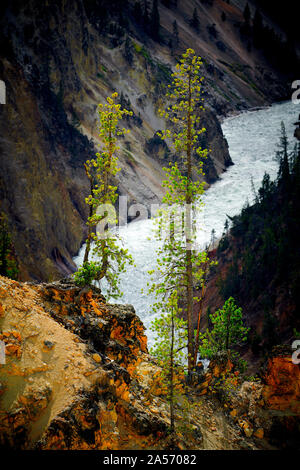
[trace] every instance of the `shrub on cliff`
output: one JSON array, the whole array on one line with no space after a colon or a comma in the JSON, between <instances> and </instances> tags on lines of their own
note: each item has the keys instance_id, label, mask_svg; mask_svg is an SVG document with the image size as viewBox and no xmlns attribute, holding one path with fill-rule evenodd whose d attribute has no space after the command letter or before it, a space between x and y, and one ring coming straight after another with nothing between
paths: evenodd
<instances>
[{"instance_id":1,"label":"shrub on cliff","mask_svg":"<svg viewBox=\"0 0 300 470\"><path fill-rule=\"evenodd\" d=\"M78 270L74 274L74 280L76 285L80 287L84 287L92 284L93 280L97 279L98 273L98 269L99 269L96 263L94 262L84 262L82 266L80 266Z\"/></svg>"},{"instance_id":2,"label":"shrub on cliff","mask_svg":"<svg viewBox=\"0 0 300 470\"><path fill-rule=\"evenodd\" d=\"M201 333L201 343L199 348L200 356L209 358L214 357L217 353L225 351L228 353L236 346L246 341L249 329L250 328L245 327L242 316L242 309L237 306L232 296L225 302L224 307L209 315L212 326L211 330L207 329L204 333Z\"/></svg>"}]
</instances>

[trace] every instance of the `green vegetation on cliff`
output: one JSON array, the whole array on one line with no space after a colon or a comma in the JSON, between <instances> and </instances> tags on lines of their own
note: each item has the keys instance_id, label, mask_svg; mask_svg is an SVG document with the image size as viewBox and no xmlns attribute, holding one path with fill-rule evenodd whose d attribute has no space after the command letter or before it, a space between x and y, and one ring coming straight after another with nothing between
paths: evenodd
<instances>
[{"instance_id":1,"label":"green vegetation on cliff","mask_svg":"<svg viewBox=\"0 0 300 470\"><path fill-rule=\"evenodd\" d=\"M167 210L161 211L158 226L157 237L162 243L162 247L158 251L158 263L159 279L154 282L150 291L154 291L159 297L163 295L163 300L158 300L156 306L158 310L164 306L164 301L168 304L170 296L174 291L178 291L184 298L184 309L187 320L188 336L187 346L188 350L188 369L190 373L196 362L196 351L192 320L193 300L193 290L194 284L203 282L203 267L207 261L206 253L196 249L194 227L196 223L196 208L202 205L201 197L204 191L204 183L197 180L193 177L193 172L203 176L202 166L208 151L199 144L199 137L205 132L205 128L201 127L199 111L203 110L201 94L202 78L200 72L202 62L193 49L187 49L177 65L167 98L173 103L165 110L161 110L161 114L169 124L169 128L159 134L164 139L170 139L176 152L180 156L181 162L175 162L164 169L166 178L163 182L166 192L162 202L167 205ZM193 169L192 159L193 153L197 154L199 160Z\"/></svg>"},{"instance_id":2,"label":"green vegetation on cliff","mask_svg":"<svg viewBox=\"0 0 300 470\"><path fill-rule=\"evenodd\" d=\"M242 309L235 304L235 300L231 297L225 302L224 307L209 315L212 326L212 328L207 330L201 334L201 344L199 349L201 357L214 357L219 352L228 352L235 346L246 341L249 328L245 327L242 317Z\"/></svg>"},{"instance_id":3,"label":"green vegetation on cliff","mask_svg":"<svg viewBox=\"0 0 300 470\"><path fill-rule=\"evenodd\" d=\"M99 135L102 146L101 152L96 153L96 158L85 162L85 171L90 183L90 195L85 199L90 209L87 222L88 232L83 264L75 274L75 280L78 285L85 285L90 284L92 280L100 281L105 278L109 287L108 295L116 298L121 294L118 284L119 273L124 271L126 262L132 263L132 259L127 250L120 247L117 241L116 235L109 231L110 227L116 225L117 219L114 205L118 197L117 186L113 186L113 179L119 170L115 153L118 148L118 139L130 131L119 128L119 121L125 116L131 116L132 112L121 108L120 104L114 103L119 94L115 92L107 99L107 103L98 105L99 121ZM92 263L89 258L91 250L96 259Z\"/></svg>"},{"instance_id":4,"label":"green vegetation on cliff","mask_svg":"<svg viewBox=\"0 0 300 470\"><path fill-rule=\"evenodd\" d=\"M275 308L283 308L288 314L288 318L281 327L284 336L292 332L293 328L299 329L299 320L297 316L300 306L300 260L299 237L300 203L300 148L295 148L293 152L289 152L284 126L283 125L279 148L277 155L279 159L279 169L276 181L271 181L269 175L265 174L261 187L255 197L255 204L245 206L240 214L232 218L232 227L228 234L223 236L218 248L218 255L220 259L231 251L232 255L232 260L226 273L219 278L220 293L224 299L234 296L242 306L252 303L252 309L264 311L264 323L262 333L263 339L253 332L252 338L255 351L262 339L265 347L269 349L279 341L277 328L281 319L274 315Z\"/></svg>"}]
</instances>

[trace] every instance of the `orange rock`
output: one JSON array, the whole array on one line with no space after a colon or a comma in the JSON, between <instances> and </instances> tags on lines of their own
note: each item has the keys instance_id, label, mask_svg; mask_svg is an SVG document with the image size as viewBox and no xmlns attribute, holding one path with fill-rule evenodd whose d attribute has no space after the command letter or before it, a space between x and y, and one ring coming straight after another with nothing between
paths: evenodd
<instances>
[{"instance_id":1,"label":"orange rock","mask_svg":"<svg viewBox=\"0 0 300 470\"><path fill-rule=\"evenodd\" d=\"M93 353L93 357L92 355L94 361L98 363L100 363L102 361L100 355L96 353L94 355Z\"/></svg>"},{"instance_id":2,"label":"orange rock","mask_svg":"<svg viewBox=\"0 0 300 470\"><path fill-rule=\"evenodd\" d=\"M66 305L62 305L60 311L60 313L64 315L68 315L69 312L67 307Z\"/></svg>"},{"instance_id":3,"label":"orange rock","mask_svg":"<svg viewBox=\"0 0 300 470\"><path fill-rule=\"evenodd\" d=\"M122 344L126 344L126 337L124 336L124 332L122 326L118 326L113 329L112 329L110 337L112 338L110 339L115 339L121 343Z\"/></svg>"},{"instance_id":4,"label":"orange rock","mask_svg":"<svg viewBox=\"0 0 300 470\"><path fill-rule=\"evenodd\" d=\"M284 411L285 410L289 410L298 414L300 413L300 369L298 365L292 363L292 358L288 356L289 357L275 357L268 360L267 372L264 379L266 384L262 393L265 403L268 408Z\"/></svg>"},{"instance_id":5,"label":"orange rock","mask_svg":"<svg viewBox=\"0 0 300 470\"><path fill-rule=\"evenodd\" d=\"M13 344L7 344L5 350L7 355L16 355L17 357L21 357L21 350L19 345Z\"/></svg>"},{"instance_id":6,"label":"orange rock","mask_svg":"<svg viewBox=\"0 0 300 470\"><path fill-rule=\"evenodd\" d=\"M97 314L95 315L102 316L103 314L103 313L100 309L97 303L98 302L95 302L91 297L90 301L91 307L92 305L94 312Z\"/></svg>"},{"instance_id":7,"label":"orange rock","mask_svg":"<svg viewBox=\"0 0 300 470\"><path fill-rule=\"evenodd\" d=\"M7 290L1 287L0 290L0 298L5 298L7 295Z\"/></svg>"},{"instance_id":8,"label":"orange rock","mask_svg":"<svg viewBox=\"0 0 300 470\"><path fill-rule=\"evenodd\" d=\"M263 428L259 428L254 432L254 436L260 439L263 439L264 435L264 430Z\"/></svg>"},{"instance_id":9,"label":"orange rock","mask_svg":"<svg viewBox=\"0 0 300 470\"><path fill-rule=\"evenodd\" d=\"M249 422L245 420L239 420L238 422L239 426L243 429L244 433L246 436L247 437L251 437L253 433L253 430Z\"/></svg>"},{"instance_id":10,"label":"orange rock","mask_svg":"<svg viewBox=\"0 0 300 470\"><path fill-rule=\"evenodd\" d=\"M7 370L7 374L9 375L24 376L26 375L24 371L19 367L14 364L11 364L10 368Z\"/></svg>"},{"instance_id":11,"label":"orange rock","mask_svg":"<svg viewBox=\"0 0 300 470\"><path fill-rule=\"evenodd\" d=\"M141 351L143 352L147 352L147 337L144 335L140 337L139 338Z\"/></svg>"},{"instance_id":12,"label":"orange rock","mask_svg":"<svg viewBox=\"0 0 300 470\"><path fill-rule=\"evenodd\" d=\"M19 395L18 401L23 404L26 404L27 402L27 398L25 396L21 395L20 397Z\"/></svg>"},{"instance_id":13,"label":"orange rock","mask_svg":"<svg viewBox=\"0 0 300 470\"><path fill-rule=\"evenodd\" d=\"M19 332L14 330L13 332L12 330L12 335L17 339L20 341L21 341L21 336Z\"/></svg>"}]
</instances>

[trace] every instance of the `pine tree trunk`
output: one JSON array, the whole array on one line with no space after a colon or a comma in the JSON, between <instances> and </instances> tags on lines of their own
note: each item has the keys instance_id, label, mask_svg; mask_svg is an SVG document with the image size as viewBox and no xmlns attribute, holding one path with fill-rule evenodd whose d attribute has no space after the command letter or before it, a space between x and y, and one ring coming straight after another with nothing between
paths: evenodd
<instances>
[{"instance_id":1,"label":"pine tree trunk","mask_svg":"<svg viewBox=\"0 0 300 470\"><path fill-rule=\"evenodd\" d=\"M174 411L174 318L172 313L171 335L171 340L170 361L170 431L172 436L173 436L175 432Z\"/></svg>"},{"instance_id":2,"label":"pine tree trunk","mask_svg":"<svg viewBox=\"0 0 300 470\"><path fill-rule=\"evenodd\" d=\"M89 255L90 251L92 234L92 226L88 224L88 236L87 236L85 252L83 262L84 263L88 262ZM94 187L93 182L92 175L89 174L88 169L85 164L85 170L90 182L90 194L93 195L93 191ZM88 220L93 216L94 210L93 206L91 204L89 207L89 215Z\"/></svg>"},{"instance_id":3,"label":"pine tree trunk","mask_svg":"<svg viewBox=\"0 0 300 470\"><path fill-rule=\"evenodd\" d=\"M191 75L189 74L188 106L187 125L187 183L188 185L186 193L186 225L185 229L186 247L186 270L187 292L187 312L188 334L188 372L191 373L193 365L193 358L194 354L193 347L193 327L192 323L193 303L193 277L192 254L192 249L191 245L192 241L192 209L191 205L192 199L190 189L190 184L192 180L191 143L192 145L191 124Z\"/></svg>"},{"instance_id":4,"label":"pine tree trunk","mask_svg":"<svg viewBox=\"0 0 300 470\"><path fill-rule=\"evenodd\" d=\"M103 188L104 201L108 204L112 202L107 199L109 180L109 176L111 167L112 153L113 155L112 144L112 118L110 114L109 119L109 141L108 160L108 164L104 174L104 190ZM107 246L106 240L102 239L100 243L101 247L102 259L101 268L98 274L97 279L99 281L105 277L107 270L109 266L107 252L106 250ZM104 229L105 231L105 226Z\"/></svg>"}]
</instances>

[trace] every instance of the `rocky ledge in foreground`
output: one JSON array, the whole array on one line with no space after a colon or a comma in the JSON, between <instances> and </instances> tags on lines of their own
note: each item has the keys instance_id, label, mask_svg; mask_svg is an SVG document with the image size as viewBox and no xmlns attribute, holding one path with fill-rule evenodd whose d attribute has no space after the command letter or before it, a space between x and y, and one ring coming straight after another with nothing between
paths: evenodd
<instances>
[{"instance_id":1,"label":"rocky ledge in foreground","mask_svg":"<svg viewBox=\"0 0 300 470\"><path fill-rule=\"evenodd\" d=\"M82 289L67 281L44 284L19 283L0 276L0 339L5 345L5 364L0 364L0 446L4 448L27 449L164 449L168 448L169 407L164 390L159 381L160 370L148 353L144 326L130 305L109 305L97 288ZM264 448L267 444L262 433L256 432L258 427L264 426L264 420L254 421L264 406L288 410L290 401L287 395L292 390L293 403L299 399L299 370L293 377L293 387L281 387L281 377L286 380L286 375L277 376L278 363L284 364L284 358L269 364L266 383L257 395L260 399L255 401L255 417L252 405L241 410L239 397L231 407L224 407L206 390L207 384L217 374L213 366L202 379L202 384L194 388L190 398L193 410L187 421L181 402L176 405L176 417L178 428L178 440L176 444L179 449L249 449ZM250 418L253 433L240 423ZM278 396L287 391L284 401L278 401ZM294 417L300 410L293 408ZM230 411L234 405L238 410Z\"/></svg>"},{"instance_id":2,"label":"rocky ledge in foreground","mask_svg":"<svg viewBox=\"0 0 300 470\"><path fill-rule=\"evenodd\" d=\"M124 449L163 448L169 423L168 404L161 398L162 390L154 385L159 369L150 360L147 350L147 340L142 322L136 315L132 306L108 304L97 288L80 289L69 282L59 282L48 284L23 284L0 276L0 340L5 343L6 363L0 365L0 443L3 448L40 449Z\"/></svg>"}]
</instances>

